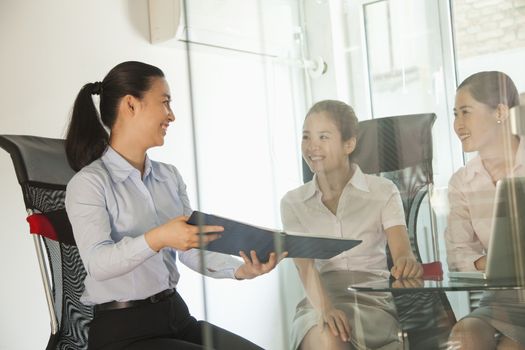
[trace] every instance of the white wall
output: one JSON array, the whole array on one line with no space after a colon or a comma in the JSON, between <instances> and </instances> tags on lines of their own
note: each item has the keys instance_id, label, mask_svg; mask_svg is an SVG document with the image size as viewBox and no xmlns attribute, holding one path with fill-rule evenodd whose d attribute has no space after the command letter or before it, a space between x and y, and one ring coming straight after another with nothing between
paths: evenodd
<instances>
[{"instance_id":1,"label":"white wall","mask_svg":"<svg viewBox=\"0 0 525 350\"><path fill-rule=\"evenodd\" d=\"M28 0L1 0L0 5L0 97L1 104L0 134L28 134L51 137L62 137L73 100L81 85L89 81L101 80L106 72L117 63L127 60L141 60L157 65L165 71L170 82L177 119L175 128L170 130L170 154L187 179L188 185L192 186L193 172L190 137L185 51L165 48L148 44L147 0L92 0L88 1L74 0L34 1ZM0 350L42 349L46 346L50 328L48 316L32 240L28 232L22 195L9 156L2 150L0 154L1 193L0 210ZM202 303L202 297L198 294L193 297L196 304Z\"/></svg>"}]
</instances>

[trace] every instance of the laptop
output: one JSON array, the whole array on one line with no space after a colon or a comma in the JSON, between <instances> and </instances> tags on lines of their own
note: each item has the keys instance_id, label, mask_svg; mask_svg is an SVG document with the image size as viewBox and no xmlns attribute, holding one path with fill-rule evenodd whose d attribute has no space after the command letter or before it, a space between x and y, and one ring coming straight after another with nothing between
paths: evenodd
<instances>
[{"instance_id":1,"label":"laptop","mask_svg":"<svg viewBox=\"0 0 525 350\"><path fill-rule=\"evenodd\" d=\"M507 178L499 180L496 186L496 202L494 208L494 216L488 250L486 267L486 271L458 272L451 271L448 275L451 279L507 280L522 281L525 279L525 177L519 177L515 178Z\"/></svg>"}]
</instances>

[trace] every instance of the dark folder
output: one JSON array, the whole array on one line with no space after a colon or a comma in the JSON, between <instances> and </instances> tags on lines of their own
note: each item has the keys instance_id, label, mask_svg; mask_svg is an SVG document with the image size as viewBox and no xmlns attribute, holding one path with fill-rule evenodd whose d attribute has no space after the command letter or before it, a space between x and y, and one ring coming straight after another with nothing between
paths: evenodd
<instances>
[{"instance_id":1,"label":"dark folder","mask_svg":"<svg viewBox=\"0 0 525 350\"><path fill-rule=\"evenodd\" d=\"M270 252L288 252L288 257L305 258L328 259L354 247L362 242L359 240L353 240L334 238L315 237L288 233L282 231L263 228L254 226L229 219L197 211L194 211L187 222L193 225L217 225L225 227L220 238L211 242L203 249L216 252L239 256L239 252L242 251L248 255L252 249L257 253L257 257L263 262L268 261Z\"/></svg>"}]
</instances>

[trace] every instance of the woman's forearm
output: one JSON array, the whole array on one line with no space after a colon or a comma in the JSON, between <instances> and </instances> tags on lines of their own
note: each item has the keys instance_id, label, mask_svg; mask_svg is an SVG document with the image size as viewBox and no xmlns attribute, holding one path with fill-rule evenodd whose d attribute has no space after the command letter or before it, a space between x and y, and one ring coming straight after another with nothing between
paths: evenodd
<instances>
[{"instance_id":1,"label":"woman's forearm","mask_svg":"<svg viewBox=\"0 0 525 350\"><path fill-rule=\"evenodd\" d=\"M307 297L314 308L318 310L325 310L331 308L331 303L322 283L318 270L315 268L313 259L300 259L296 258L294 261L298 270L299 275L305 290Z\"/></svg>"}]
</instances>

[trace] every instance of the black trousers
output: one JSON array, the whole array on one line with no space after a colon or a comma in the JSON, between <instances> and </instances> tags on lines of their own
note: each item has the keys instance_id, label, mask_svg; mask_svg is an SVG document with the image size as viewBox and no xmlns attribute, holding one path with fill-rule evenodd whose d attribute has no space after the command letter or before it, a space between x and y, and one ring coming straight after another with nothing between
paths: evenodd
<instances>
[{"instance_id":1,"label":"black trousers","mask_svg":"<svg viewBox=\"0 0 525 350\"><path fill-rule=\"evenodd\" d=\"M88 344L88 350L102 349L109 350L125 349L134 350L188 350L192 349L241 350L260 350L260 347L241 337L204 321L198 321L190 315L187 306L179 294L175 293L163 301L152 304L146 304L131 308L96 312L90 326ZM204 345L204 332L209 335L212 343Z\"/></svg>"}]
</instances>

